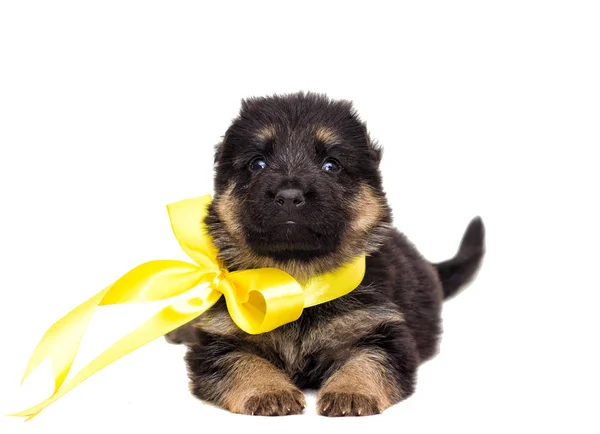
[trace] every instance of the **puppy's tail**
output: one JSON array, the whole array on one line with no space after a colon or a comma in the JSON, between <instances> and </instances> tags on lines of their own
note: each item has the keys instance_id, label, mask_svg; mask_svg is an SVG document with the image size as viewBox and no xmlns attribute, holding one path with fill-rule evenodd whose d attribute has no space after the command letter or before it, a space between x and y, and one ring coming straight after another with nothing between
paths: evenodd
<instances>
[{"instance_id":1,"label":"puppy's tail","mask_svg":"<svg viewBox=\"0 0 600 434\"><path fill-rule=\"evenodd\" d=\"M457 254L451 259L437 264L433 264L437 271L443 287L444 295L444 299L450 298L457 294L462 287L473 279L477 273L485 252L485 229L481 217L475 217L469 224L463 237Z\"/></svg>"}]
</instances>

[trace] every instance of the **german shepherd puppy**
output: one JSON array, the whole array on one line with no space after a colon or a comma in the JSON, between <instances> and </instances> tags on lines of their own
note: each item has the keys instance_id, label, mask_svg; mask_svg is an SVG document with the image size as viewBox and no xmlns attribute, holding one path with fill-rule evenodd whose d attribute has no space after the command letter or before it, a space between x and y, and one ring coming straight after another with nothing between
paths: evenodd
<instances>
[{"instance_id":1,"label":"german shepherd puppy","mask_svg":"<svg viewBox=\"0 0 600 434\"><path fill-rule=\"evenodd\" d=\"M306 309L298 320L261 335L247 335L231 321L223 298L199 318L167 335L167 341L189 345L186 357L192 393L199 398L235 413L254 415L284 415L301 413L305 405L302 388L318 389L318 413L329 416L360 416L376 414L410 396L415 390L415 375L419 364L435 355L441 331L440 314L443 299L450 297L475 276L484 254L484 226L479 216L470 222L455 258L435 265L425 260L405 236L392 226L392 215L383 190L379 166L382 153L349 101L335 101L319 94L301 93L243 100L241 110L215 151L215 195L205 222L228 270L277 267L302 282L314 275L336 269L361 254L367 254L366 273L360 286L346 296Z\"/></svg>"}]
</instances>

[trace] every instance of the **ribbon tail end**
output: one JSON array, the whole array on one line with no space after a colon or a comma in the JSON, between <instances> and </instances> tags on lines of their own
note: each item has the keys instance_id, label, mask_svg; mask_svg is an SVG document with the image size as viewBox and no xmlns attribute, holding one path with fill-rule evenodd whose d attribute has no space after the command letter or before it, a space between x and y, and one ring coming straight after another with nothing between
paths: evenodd
<instances>
[{"instance_id":1,"label":"ribbon tail end","mask_svg":"<svg viewBox=\"0 0 600 434\"><path fill-rule=\"evenodd\" d=\"M23 417L27 418L24 421L26 422L38 415L41 410L33 413L29 410L25 410L23 411L14 413L6 414L5 415L5 416L10 417Z\"/></svg>"},{"instance_id":2,"label":"ribbon tail end","mask_svg":"<svg viewBox=\"0 0 600 434\"><path fill-rule=\"evenodd\" d=\"M24 372L20 382L20 386L22 387L24 383L33 370L35 370L39 365L42 361L42 360L36 361L38 362L33 362L33 356L32 359L28 364Z\"/></svg>"}]
</instances>

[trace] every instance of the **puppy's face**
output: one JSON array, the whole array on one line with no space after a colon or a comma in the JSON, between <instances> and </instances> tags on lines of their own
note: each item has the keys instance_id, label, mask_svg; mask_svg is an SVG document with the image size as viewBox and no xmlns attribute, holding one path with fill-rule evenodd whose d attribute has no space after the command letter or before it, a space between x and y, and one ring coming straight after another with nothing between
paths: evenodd
<instances>
[{"instance_id":1,"label":"puppy's face","mask_svg":"<svg viewBox=\"0 0 600 434\"><path fill-rule=\"evenodd\" d=\"M287 96L252 99L244 102L240 115L229 128L216 153L216 195L207 223L224 259L236 268L274 266L305 275L339 266L353 256L368 251L375 241L377 229L389 221L389 213L382 190L379 169L380 152L370 141L363 123L358 119L349 103L328 100L325 96L296 94Z\"/></svg>"}]
</instances>

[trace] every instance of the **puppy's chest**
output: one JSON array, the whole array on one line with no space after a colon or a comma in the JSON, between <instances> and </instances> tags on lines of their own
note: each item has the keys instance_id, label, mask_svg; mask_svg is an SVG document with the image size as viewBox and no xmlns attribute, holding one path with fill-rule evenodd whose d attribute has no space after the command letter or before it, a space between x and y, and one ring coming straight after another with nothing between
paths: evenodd
<instances>
[{"instance_id":1,"label":"puppy's chest","mask_svg":"<svg viewBox=\"0 0 600 434\"><path fill-rule=\"evenodd\" d=\"M245 342L253 347L262 355L292 376L300 372L305 372L316 364L321 365L326 362L330 355L346 343L347 335L340 330L336 331L339 327L332 328L333 324L329 321L312 321L307 317L301 317L298 321L284 325L270 332L254 335L242 334L238 327L234 324L226 309L222 306L217 306L217 309L211 309L203 315L195 322L194 326L206 332L219 336L235 338L240 340L239 344L243 348Z\"/></svg>"},{"instance_id":2,"label":"puppy's chest","mask_svg":"<svg viewBox=\"0 0 600 434\"><path fill-rule=\"evenodd\" d=\"M388 322L403 321L402 315L397 311L381 306L376 308L363 306L356 309L334 313L316 315L303 317L293 323L287 324L271 332L249 337L254 342L259 346L270 359L286 372L299 384L306 384L311 385L318 381L329 368L338 361L343 361L351 354L358 341L371 334L379 324Z\"/></svg>"},{"instance_id":3,"label":"puppy's chest","mask_svg":"<svg viewBox=\"0 0 600 434\"><path fill-rule=\"evenodd\" d=\"M269 358L292 377L310 371L327 362L334 349L339 348L339 344L333 339L326 337L318 327L302 327L298 324L292 323L281 327L271 332L248 338L259 346Z\"/></svg>"},{"instance_id":4,"label":"puppy's chest","mask_svg":"<svg viewBox=\"0 0 600 434\"><path fill-rule=\"evenodd\" d=\"M403 315L393 305L379 305L375 306L362 306L351 309L325 309L312 308L311 312L303 314L297 321L282 326L270 332L256 335L242 334L228 314L225 306L209 310L197 320L196 327L219 336L237 338L242 348L246 342L255 348L260 354L285 371L299 384L306 382L311 384L319 379L326 370L337 360L344 360L359 340L372 333L379 324L404 321Z\"/></svg>"}]
</instances>

